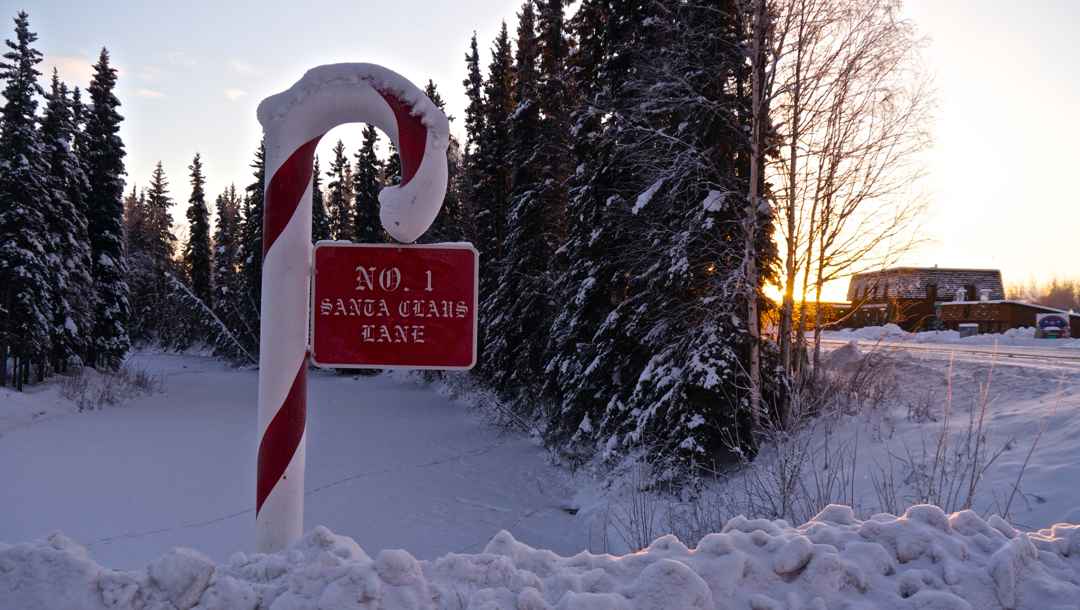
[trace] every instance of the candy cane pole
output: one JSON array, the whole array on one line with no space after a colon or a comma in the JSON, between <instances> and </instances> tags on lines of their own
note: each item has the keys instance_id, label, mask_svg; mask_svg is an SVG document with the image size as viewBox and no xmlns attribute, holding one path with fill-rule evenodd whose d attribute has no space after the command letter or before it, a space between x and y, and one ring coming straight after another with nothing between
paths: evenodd
<instances>
[{"instance_id":1,"label":"candy cane pole","mask_svg":"<svg viewBox=\"0 0 1080 610\"><path fill-rule=\"evenodd\" d=\"M258 459L256 509L256 546L261 553L281 550L300 537L303 528L306 410L311 232L312 166L315 149L321 137L335 126L350 122L366 122L383 130L398 147L402 168L402 184L380 191L380 219L386 232L403 243L413 242L425 232L439 212L447 185L446 151L449 139L448 120L418 87L394 72L373 64L337 64L314 68L288 90L263 100L257 112L264 131L266 175L263 232L263 256L258 415Z\"/></svg>"}]
</instances>

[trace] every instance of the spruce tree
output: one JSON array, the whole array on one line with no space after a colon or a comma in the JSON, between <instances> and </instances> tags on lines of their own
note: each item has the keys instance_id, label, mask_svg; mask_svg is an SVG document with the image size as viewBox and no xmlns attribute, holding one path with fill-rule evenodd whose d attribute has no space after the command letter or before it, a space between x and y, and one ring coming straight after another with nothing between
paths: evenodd
<instances>
[{"instance_id":1,"label":"spruce tree","mask_svg":"<svg viewBox=\"0 0 1080 610\"><path fill-rule=\"evenodd\" d=\"M178 321L164 314L164 307L171 291L170 276L178 272L174 260L176 238L173 232L173 222L170 211L173 202L168 189L168 182L162 164L158 161L152 174L149 186L134 202L129 195L125 203L128 211L126 216L128 244L127 257L128 261L131 309L130 337L134 343L153 342L169 347L175 338L174 331L182 330L177 327Z\"/></svg>"},{"instance_id":2,"label":"spruce tree","mask_svg":"<svg viewBox=\"0 0 1080 610\"><path fill-rule=\"evenodd\" d=\"M334 240L352 240L354 232L352 185L349 175L349 163L343 142L339 139L332 150L333 156L327 175L329 179L327 195L327 208L330 221L330 231Z\"/></svg>"},{"instance_id":3,"label":"spruce tree","mask_svg":"<svg viewBox=\"0 0 1080 610\"><path fill-rule=\"evenodd\" d=\"M439 213L432 225L420 241L429 243L461 241L465 239L465 214L459 188L461 168L460 161L460 145L455 136L451 134L448 142L447 159L448 176L446 193ZM425 88L425 93L439 109L445 111L445 104L434 82L430 78ZM448 116L448 120L452 123L454 116Z\"/></svg>"},{"instance_id":4,"label":"spruce tree","mask_svg":"<svg viewBox=\"0 0 1080 610\"><path fill-rule=\"evenodd\" d=\"M514 108L514 70L512 49L506 25L504 21L492 48L492 57L484 87L482 131L479 135L474 160L477 167L477 184L474 195L479 208L477 232L480 250L486 254L488 264L483 271L485 288L490 288L497 276L506 236L506 221L512 184L510 118Z\"/></svg>"},{"instance_id":5,"label":"spruce tree","mask_svg":"<svg viewBox=\"0 0 1080 610\"><path fill-rule=\"evenodd\" d=\"M242 199L234 185L230 185L216 200L216 222L214 235L213 282L214 293L213 300L214 311L231 332L241 338L246 348L253 351L258 342L258 325L252 325L244 314L249 307L245 291L242 270L243 254L242 231Z\"/></svg>"},{"instance_id":6,"label":"spruce tree","mask_svg":"<svg viewBox=\"0 0 1080 610\"><path fill-rule=\"evenodd\" d=\"M164 170L162 162L158 161L152 174L148 189L146 193L146 211L148 219L149 237L150 241L148 250L153 261L155 268L163 273L172 261L175 254L175 246L177 239L173 231L174 224L170 210L174 202L169 193L169 183Z\"/></svg>"},{"instance_id":7,"label":"spruce tree","mask_svg":"<svg viewBox=\"0 0 1080 610\"><path fill-rule=\"evenodd\" d=\"M253 170L254 181L246 187L241 226L241 264L243 276L243 294L240 298L244 313L257 327L260 316L262 271L263 221L265 179L265 144L261 141L250 166Z\"/></svg>"},{"instance_id":8,"label":"spruce tree","mask_svg":"<svg viewBox=\"0 0 1080 610\"><path fill-rule=\"evenodd\" d=\"M467 139L463 154L467 157L471 156L478 143L483 127L484 110L483 105L483 80L481 72L476 32L474 30L470 43L470 50L465 56L467 71L467 77L462 83L465 88L466 96L469 101L465 111L465 128L467 135Z\"/></svg>"},{"instance_id":9,"label":"spruce tree","mask_svg":"<svg viewBox=\"0 0 1080 610\"><path fill-rule=\"evenodd\" d=\"M392 141L389 145L389 153L387 159L382 162L382 168L381 178L384 186L392 186L401 183L401 168L400 159L396 145Z\"/></svg>"},{"instance_id":10,"label":"spruce tree","mask_svg":"<svg viewBox=\"0 0 1080 610\"><path fill-rule=\"evenodd\" d=\"M468 102L465 112L464 123L466 138L464 145L460 151L461 177L456 186L460 198L468 207L470 212L465 219L464 235L473 242L479 250L481 259L481 293L485 292L486 275L495 262L490 253L484 245L484 239L481 232L482 220L481 216L485 213L485 207L479 199L480 169L475 157L481 135L483 116L483 80L480 68L477 40L475 31L471 38L469 52L465 54L466 68L466 78L462 81Z\"/></svg>"},{"instance_id":11,"label":"spruce tree","mask_svg":"<svg viewBox=\"0 0 1080 610\"><path fill-rule=\"evenodd\" d=\"M36 123L37 94L41 93L36 66L42 59L41 53L32 47L38 36L29 29L28 15L21 11L15 19L15 40L6 40L7 51L0 66L0 78L6 81L3 93L5 100L0 128L0 315L0 384L6 381L8 356L14 359L13 385L20 390L29 379L31 364L42 365L49 354L54 311L51 296L46 243L49 229L43 209L50 206L50 175Z\"/></svg>"},{"instance_id":12,"label":"spruce tree","mask_svg":"<svg viewBox=\"0 0 1080 610\"><path fill-rule=\"evenodd\" d=\"M313 167L312 180L312 239L313 243L324 240L330 239L330 223L326 208L323 190L321 184L321 172L318 156L315 156Z\"/></svg>"},{"instance_id":13,"label":"spruce tree","mask_svg":"<svg viewBox=\"0 0 1080 610\"><path fill-rule=\"evenodd\" d=\"M200 155L196 153L189 167L192 191L189 200L189 206L186 214L189 225L189 240L185 246L184 255L185 266L189 270L191 290L195 297L203 301L208 307L212 307L211 262L210 230L209 213L205 198L205 182Z\"/></svg>"},{"instance_id":14,"label":"spruce tree","mask_svg":"<svg viewBox=\"0 0 1080 610\"><path fill-rule=\"evenodd\" d=\"M45 208L48 231L47 246L53 305L51 361L54 370L63 371L70 362L81 363L92 328L93 312L86 295L92 293L93 283L90 275L91 261L90 246L84 207L87 185L86 177L72 147L76 126L67 89L54 69L41 129L46 160L49 166L51 201Z\"/></svg>"},{"instance_id":15,"label":"spruce tree","mask_svg":"<svg viewBox=\"0 0 1080 610\"><path fill-rule=\"evenodd\" d=\"M515 163L511 205L507 221L507 238L498 283L484 304L485 320L490 320L485 356L489 374L496 388L503 390L528 388L537 383L542 375L549 326L555 311L551 262L561 242L565 201L565 185L569 175L569 160L565 64L568 48L561 0L550 0L541 4L535 20L537 30L533 31L532 4L526 3L519 23L517 105L511 121L512 156Z\"/></svg>"},{"instance_id":16,"label":"spruce tree","mask_svg":"<svg viewBox=\"0 0 1080 610\"><path fill-rule=\"evenodd\" d=\"M117 72L110 64L108 51L103 48L94 69L94 74L88 90L90 105L85 110L85 124L82 144L78 149L88 182L86 205L93 264L92 274L95 282L95 327L87 361L91 365L112 368L118 367L131 345L127 329L130 319L129 293L123 235L123 205L124 145L118 134L122 117L117 110L120 103L113 92L116 86Z\"/></svg>"},{"instance_id":17,"label":"spruce tree","mask_svg":"<svg viewBox=\"0 0 1080 610\"><path fill-rule=\"evenodd\" d=\"M379 214L378 194L381 188L380 179L382 164L377 155L375 148L379 137L377 130L372 125L364 125L362 146L355 155L356 163L352 176L353 180L354 209L353 214L354 223L353 238L360 243L374 243L384 241Z\"/></svg>"},{"instance_id":18,"label":"spruce tree","mask_svg":"<svg viewBox=\"0 0 1080 610\"><path fill-rule=\"evenodd\" d=\"M621 184L632 184L637 194L623 200L631 206L622 229L633 235L620 250L618 272L627 279L618 301L593 335L591 366L614 380L591 396L604 410L576 429L606 451L617 453L647 446L651 461L663 463L662 476L685 476L697 466L753 453L746 376L749 341L748 322L741 283L744 264L742 231L748 175L750 103L743 8L736 2L673 1L647 4L644 9L661 13L639 15L635 61L617 96L625 111L613 116L620 140L613 159L604 164L629 169ZM773 268L776 253L766 238L755 252L761 269ZM775 382L766 382L767 392L775 392ZM761 226L772 224L766 216Z\"/></svg>"}]
</instances>

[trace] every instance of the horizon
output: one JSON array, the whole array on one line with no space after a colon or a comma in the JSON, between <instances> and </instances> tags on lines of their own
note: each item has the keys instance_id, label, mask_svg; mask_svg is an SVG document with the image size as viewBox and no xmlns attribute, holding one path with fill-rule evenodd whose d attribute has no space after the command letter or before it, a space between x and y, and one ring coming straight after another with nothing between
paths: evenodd
<instances>
[{"instance_id":1,"label":"horizon","mask_svg":"<svg viewBox=\"0 0 1080 610\"><path fill-rule=\"evenodd\" d=\"M284 90L314 65L359 61L384 64L422 87L431 78L446 102L452 132L463 142L465 54L473 29L477 32L482 68L486 73L490 45L503 19L514 33L518 0L499 0L495 9L482 0L433 4L423 14L403 15L388 0L374 0L362 6L332 7L330 2L316 2L314 11L293 6L249 11L256 3L238 2L226 6L201 0L178 7L151 7L125 1L124 8L102 13L89 6L46 0L33 7L29 17L45 59L40 68L46 80L55 66L69 85L85 87L101 46L106 47L120 73L117 93L125 120L120 131L127 148L127 190L148 183L154 165L161 160L169 180L178 234L186 234L184 211L190 191L187 168L196 152L202 155L210 202L231 183L244 188L252 179L249 166L261 135L254 109L263 98ZM1054 190L1053 177L1064 175L1080 158L1069 143L1080 138L1080 125L1058 121L1080 103L1080 83L1051 80L1054 69L1080 63L1080 49L1068 45L1066 36L1045 36L1046 27L1063 29L1080 17L1080 7L1064 2L1045 3L1054 19L1040 19L1002 0L978 5L908 0L904 12L930 41L924 52L925 64L936 77L938 108L931 147L926 153L927 175L921 186L930 201L923 223L926 242L895 262L901 266L999 268L1007 286L1078 276L1062 226L1077 203L1075 194L1061 198ZM361 140L359 123L332 129L319 145L319 156L325 160L336 139L344 140L351 159ZM845 277L826 286L824 300L843 300L847 283ZM401 44L400 31L413 31L422 44ZM129 27L148 22L161 23L163 31ZM5 14L12 18L19 6L5 2ZM294 24L311 22L310 28L294 32ZM1048 229L1046 218L1062 220ZM379 24L366 16L380 14ZM260 32L258 36L229 34Z\"/></svg>"}]
</instances>

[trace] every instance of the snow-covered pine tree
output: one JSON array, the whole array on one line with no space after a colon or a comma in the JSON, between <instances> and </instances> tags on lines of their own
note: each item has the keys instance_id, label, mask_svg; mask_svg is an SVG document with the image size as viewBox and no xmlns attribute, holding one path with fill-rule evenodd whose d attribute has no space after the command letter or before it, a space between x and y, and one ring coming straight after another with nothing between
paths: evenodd
<instances>
[{"instance_id":1,"label":"snow-covered pine tree","mask_svg":"<svg viewBox=\"0 0 1080 610\"><path fill-rule=\"evenodd\" d=\"M378 131L371 125L364 125L362 145L355 155L356 162L353 174L354 216L354 226L353 237L357 243L376 243L385 241L379 216L378 193L382 186L380 178L382 170L382 163L377 156L376 147L379 137Z\"/></svg>"},{"instance_id":2,"label":"snow-covered pine tree","mask_svg":"<svg viewBox=\"0 0 1080 610\"><path fill-rule=\"evenodd\" d=\"M383 166L381 178L384 185L396 185L400 183L401 179L401 170L400 159L397 148L392 142L388 145L389 151L387 159L382 162Z\"/></svg>"},{"instance_id":3,"label":"snow-covered pine tree","mask_svg":"<svg viewBox=\"0 0 1080 610\"><path fill-rule=\"evenodd\" d=\"M85 354L93 318L92 301L85 297L92 293L93 283L90 275L91 257L84 206L87 183L85 175L72 147L73 136L76 128L66 85L60 82L58 72L54 69L41 128L42 141L50 175L51 204L45 209L48 232L47 250L53 302L51 366L55 371L65 371L70 363L79 364Z\"/></svg>"},{"instance_id":4,"label":"snow-covered pine tree","mask_svg":"<svg viewBox=\"0 0 1080 610\"><path fill-rule=\"evenodd\" d=\"M0 78L6 82L3 92L6 102L1 114L0 137L0 311L0 384L6 381L8 356L13 359L13 386L19 390L29 381L31 364L39 364L39 376L43 375L43 365L50 352L50 340L54 311L51 296L46 241L49 237L45 211L52 203L50 195L51 178L36 123L37 95L42 91L36 80L40 74L36 67L43 55L32 46L38 36L29 29L28 13L19 12L15 19L15 40L6 40L7 51L0 63Z\"/></svg>"},{"instance_id":5,"label":"snow-covered pine tree","mask_svg":"<svg viewBox=\"0 0 1080 610\"><path fill-rule=\"evenodd\" d=\"M333 156L327 176L329 180L326 200L332 238L336 240L351 240L354 234L353 203L351 178L347 175L349 168L349 161L345 153L344 143L339 139L332 150Z\"/></svg>"},{"instance_id":6,"label":"snow-covered pine tree","mask_svg":"<svg viewBox=\"0 0 1080 610\"><path fill-rule=\"evenodd\" d=\"M482 271L485 280L485 288L491 289L498 275L506 236L506 221L512 184L512 169L510 159L510 116L514 109L514 60L508 30L504 21L491 49L492 56L484 86L482 130L474 153L478 183L474 190L477 203L482 206L478 226L478 233L484 241L480 247L486 256L485 267Z\"/></svg>"},{"instance_id":7,"label":"snow-covered pine tree","mask_svg":"<svg viewBox=\"0 0 1080 610\"><path fill-rule=\"evenodd\" d=\"M117 368L131 346L128 331L130 313L127 265L125 257L123 231L124 145L118 133L122 117L117 110L120 104L114 92L118 73L110 64L108 51L103 48L94 67L94 74L87 91L91 103L85 110L85 123L80 144L76 149L88 180L86 205L93 264L92 274L95 284L95 323L92 341L86 362L94 366Z\"/></svg>"},{"instance_id":8,"label":"snow-covered pine tree","mask_svg":"<svg viewBox=\"0 0 1080 610\"><path fill-rule=\"evenodd\" d=\"M145 192L137 192L137 186L133 184L130 193L124 197L123 203L124 215L124 232L126 248L128 255L135 251L146 251L148 248L147 221L145 209Z\"/></svg>"},{"instance_id":9,"label":"snow-covered pine tree","mask_svg":"<svg viewBox=\"0 0 1080 610\"><path fill-rule=\"evenodd\" d=\"M547 0L539 6L534 32L531 3L526 3L519 23L517 105L511 121L512 154L514 170L511 206L507 220L507 238L498 283L484 302L482 311L488 328L485 346L485 371L497 390L516 393L536 385L543 373L543 357L554 309L553 280L550 276L551 260L562 238L566 182L569 176L568 117L565 71L568 47L561 0Z\"/></svg>"},{"instance_id":10,"label":"snow-covered pine tree","mask_svg":"<svg viewBox=\"0 0 1080 610\"><path fill-rule=\"evenodd\" d=\"M213 265L214 287L213 307L218 317L225 325L244 345L246 349L253 350L258 344L258 325L253 326L243 313L249 309L242 273L243 252L242 235L242 200L234 185L230 185L216 200L216 222L214 236Z\"/></svg>"},{"instance_id":11,"label":"snow-covered pine tree","mask_svg":"<svg viewBox=\"0 0 1080 610\"><path fill-rule=\"evenodd\" d=\"M164 170L162 162L158 161L152 174L149 187L146 193L146 209L150 242L149 251L155 267L162 272L170 265L175 254L177 239L173 231L174 223L170 209L174 203L169 193L169 183Z\"/></svg>"},{"instance_id":12,"label":"snow-covered pine tree","mask_svg":"<svg viewBox=\"0 0 1080 610\"><path fill-rule=\"evenodd\" d=\"M545 396L556 403L548 427L548 441L568 455L588 460L594 452L596 427L607 403L627 381L623 376L631 353L618 329L618 319L609 316L626 294L627 278L621 258L632 235L630 213L635 196L647 188L631 160L646 151L639 149L628 121L641 100L625 93L638 67L650 59L641 54L658 39L652 24L658 23L649 10L658 7L647 2L612 3L608 0L585 0L569 24L579 44L568 70L579 93L578 104L571 118L575 157L579 164L570 184L567 215L568 238L557 254L559 312L552 325L546 358Z\"/></svg>"},{"instance_id":13,"label":"snow-covered pine tree","mask_svg":"<svg viewBox=\"0 0 1080 610\"><path fill-rule=\"evenodd\" d=\"M473 212L469 218L469 228L466 235L478 249L482 261L481 268L481 293L486 292L485 287L491 280L490 269L494 266L495 262L489 247L485 245L484 215L487 213L477 190L480 180L480 169L475 160L483 123L483 80L479 65L479 55L475 30L470 40L469 50L465 55L466 77L462 82L468 102L464 115L465 141L461 153L462 163L460 187L460 196Z\"/></svg>"},{"instance_id":14,"label":"snow-covered pine tree","mask_svg":"<svg viewBox=\"0 0 1080 610\"><path fill-rule=\"evenodd\" d=\"M632 109L628 116L628 143L618 155L645 181L631 209L634 235L620 260L627 282L625 294L598 332L600 342L622 338L626 341L616 375L618 386L606 403L604 415L592 425L595 441L609 451L648 447L650 459L671 466L662 474L674 477L685 475L693 465L717 462L753 451L747 388L749 332L745 317L743 233L748 174L750 95L744 8L735 0L720 2L670 0L649 5L665 12L646 20L654 43L641 45L643 61L621 93ZM775 248L757 248L760 270L774 267ZM772 224L766 213L759 227Z\"/></svg>"},{"instance_id":15,"label":"snow-covered pine tree","mask_svg":"<svg viewBox=\"0 0 1080 610\"><path fill-rule=\"evenodd\" d=\"M127 231L128 239L128 265L130 273L131 315L130 335L133 342L157 342L163 345L175 344L176 321L162 314L162 305L166 300L170 291L169 275L176 275L178 270L174 260L176 238L173 232L173 221L170 211L173 201L169 194L168 183L162 163L158 161L152 174L149 186L133 207L129 202Z\"/></svg>"},{"instance_id":16,"label":"snow-covered pine tree","mask_svg":"<svg viewBox=\"0 0 1080 610\"><path fill-rule=\"evenodd\" d=\"M241 262L243 278L243 294L240 298L243 315L257 328L259 324L260 316L262 269L262 251L265 172L265 144L261 141L250 166L253 170L254 181L245 188L245 197L241 225Z\"/></svg>"},{"instance_id":17,"label":"snow-covered pine tree","mask_svg":"<svg viewBox=\"0 0 1080 610\"><path fill-rule=\"evenodd\" d=\"M330 224L328 215L326 209L324 195L321 184L321 173L319 159L316 154L314 161L312 176L312 239L313 243L324 240L330 239Z\"/></svg>"},{"instance_id":18,"label":"snow-covered pine tree","mask_svg":"<svg viewBox=\"0 0 1080 610\"><path fill-rule=\"evenodd\" d=\"M426 243L455 242L465 239L465 215L459 188L461 178L460 145L455 136L451 134L448 142L447 159L448 171L447 190L440 212L430 228L419 241ZM430 78L425 87L425 93L439 109L445 111L445 103L433 81ZM455 117L448 116L449 121L453 122Z\"/></svg>"},{"instance_id":19,"label":"snow-covered pine tree","mask_svg":"<svg viewBox=\"0 0 1080 610\"><path fill-rule=\"evenodd\" d=\"M184 249L184 261L190 275L190 284L193 295L204 302L207 307L212 307L211 253L209 212L205 197L205 179L200 155L196 153L189 167L192 191L189 200L189 205L186 215L189 225L189 239Z\"/></svg>"}]
</instances>

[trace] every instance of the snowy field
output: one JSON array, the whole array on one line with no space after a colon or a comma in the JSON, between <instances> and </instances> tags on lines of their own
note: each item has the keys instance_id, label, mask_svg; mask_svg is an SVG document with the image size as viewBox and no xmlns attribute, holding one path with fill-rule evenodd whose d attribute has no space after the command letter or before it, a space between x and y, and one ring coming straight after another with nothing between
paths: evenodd
<instances>
[{"instance_id":1,"label":"snowy field","mask_svg":"<svg viewBox=\"0 0 1080 610\"><path fill-rule=\"evenodd\" d=\"M0 387L0 542L14 542L42 538L57 529L87 545L94 558L116 569L141 566L176 546L191 547L219 561L253 546L254 534L257 371L232 369L213 359L187 355L135 353L128 365L162 376L162 390L95 411L77 413L73 404L61 396L59 381L31 388L25 396ZM489 428L464 406L402 376L357 377L314 371L309 380L306 528L322 525L355 539L367 549L407 548L421 558L479 550L500 530L508 529L525 542L565 553L577 551L585 538L578 521L561 508L572 492L567 475L547 463L545 451L534 442Z\"/></svg>"},{"instance_id":2,"label":"snowy field","mask_svg":"<svg viewBox=\"0 0 1080 610\"><path fill-rule=\"evenodd\" d=\"M605 486L583 474L573 477L555 465L534 440L489 426L477 411L409 375L355 377L319 372L310 377L306 538L290 551L274 555L252 555L256 373L194 355L136 352L128 364L161 386L99 410L79 412L57 380L23 394L0 390L0 610L58 608L312 610L320 608L716 609L925 608L1077 608L1080 597L1080 529L1055 523L1079 523L1080 364L1055 354L1076 354L1065 342L1048 355L1038 346L1039 358L969 357L911 346L949 347L952 339L831 333L826 363L845 382L837 386L839 410L813 419L796 434L767 445L751 467L724 473L695 503L637 489L631 472ZM795 489L784 509L777 510L778 484L795 473ZM945 508L907 508L929 493ZM747 520L740 515L784 515L786 520Z\"/></svg>"}]
</instances>

